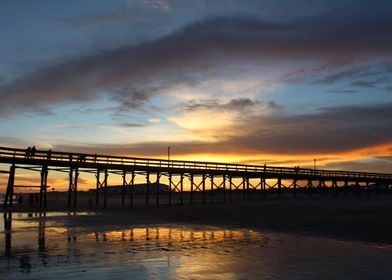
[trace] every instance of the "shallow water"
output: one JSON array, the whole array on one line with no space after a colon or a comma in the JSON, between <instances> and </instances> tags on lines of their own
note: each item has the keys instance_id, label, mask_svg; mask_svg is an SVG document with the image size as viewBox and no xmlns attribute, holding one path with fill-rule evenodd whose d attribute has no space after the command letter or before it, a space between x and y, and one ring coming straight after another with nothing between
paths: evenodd
<instances>
[{"instance_id":1,"label":"shallow water","mask_svg":"<svg viewBox=\"0 0 392 280\"><path fill-rule=\"evenodd\" d=\"M102 231L97 228L85 227L72 227L55 218L69 213L51 213L43 214L13 213L11 225L1 217L0 240L0 279L50 279L54 278L65 279L79 278L88 279L120 279L125 277L135 279L349 279L392 279L392 248L386 245L344 241L306 236L217 227L192 226L179 224L168 224L156 226L135 225L125 228L114 228L109 231ZM76 215L87 215L90 213L76 213Z\"/></svg>"}]
</instances>

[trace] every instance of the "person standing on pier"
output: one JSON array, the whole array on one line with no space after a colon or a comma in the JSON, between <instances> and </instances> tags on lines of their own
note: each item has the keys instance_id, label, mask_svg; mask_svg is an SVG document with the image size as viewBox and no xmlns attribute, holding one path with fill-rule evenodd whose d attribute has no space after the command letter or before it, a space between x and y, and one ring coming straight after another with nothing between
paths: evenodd
<instances>
[{"instance_id":1,"label":"person standing on pier","mask_svg":"<svg viewBox=\"0 0 392 280\"><path fill-rule=\"evenodd\" d=\"M31 158L34 158L36 152L36 148L34 145L31 149L30 156L31 154Z\"/></svg>"},{"instance_id":2,"label":"person standing on pier","mask_svg":"<svg viewBox=\"0 0 392 280\"><path fill-rule=\"evenodd\" d=\"M25 158L29 158L31 154L31 147L29 146L26 150L25 154Z\"/></svg>"}]
</instances>

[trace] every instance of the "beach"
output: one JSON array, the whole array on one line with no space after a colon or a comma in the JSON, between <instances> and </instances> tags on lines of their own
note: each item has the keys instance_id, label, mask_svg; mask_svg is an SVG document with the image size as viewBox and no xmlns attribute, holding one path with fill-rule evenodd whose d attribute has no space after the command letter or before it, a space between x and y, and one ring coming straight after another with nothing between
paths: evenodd
<instances>
[{"instance_id":1,"label":"beach","mask_svg":"<svg viewBox=\"0 0 392 280\"><path fill-rule=\"evenodd\" d=\"M67 215L67 223L77 226L91 226L110 227L114 225L124 226L135 224L148 224L157 225L167 223L180 223L216 226L225 226L261 230L269 230L281 232L288 232L319 236L324 236L348 240L358 240L366 242L373 242L392 243L392 238L389 233L392 229L392 196L383 194L379 196L373 195L326 197L313 196L313 197L304 196L297 198L290 197L242 200L224 203L220 201L205 204L198 202L191 204L187 202L180 206L178 198L173 198L174 205L166 205L154 206L154 199L149 206L143 205L144 197L138 198L141 202L132 208L127 204L121 207L121 196L110 197L107 208L91 206L86 203L88 197L80 198L84 202L75 211L89 211L97 215L77 216ZM48 211L69 211L65 204L52 203ZM18 211L27 211L30 209L22 208Z\"/></svg>"},{"instance_id":2,"label":"beach","mask_svg":"<svg viewBox=\"0 0 392 280\"><path fill-rule=\"evenodd\" d=\"M392 201L388 195L375 196L323 197L272 198L242 201L167 205L123 207L115 202L122 197L111 197L111 202L106 209L85 205L74 211L69 211L61 205L52 205L51 211L26 211L23 207L12 213L12 223L7 223L4 215L0 231L0 278L9 279L54 279L82 278L87 279L116 279L126 277L134 279L341 279L371 279L391 279L392 269L389 264L392 259L392 239L389 234L391 227Z\"/></svg>"}]
</instances>

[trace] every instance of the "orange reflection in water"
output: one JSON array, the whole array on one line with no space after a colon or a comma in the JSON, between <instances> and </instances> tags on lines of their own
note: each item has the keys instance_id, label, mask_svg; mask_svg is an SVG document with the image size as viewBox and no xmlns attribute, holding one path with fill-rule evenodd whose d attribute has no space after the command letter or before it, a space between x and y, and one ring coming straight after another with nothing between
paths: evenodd
<instances>
[{"instance_id":1,"label":"orange reflection in water","mask_svg":"<svg viewBox=\"0 0 392 280\"><path fill-rule=\"evenodd\" d=\"M247 238L257 237L258 233L251 231L241 231L217 229L202 230L188 229L181 229L165 227L143 227L141 228L134 228L118 231L97 232L88 234L85 236L90 239L94 239L97 241L113 242L120 241L145 241L156 240L165 241L187 242L210 241L214 241L216 242L228 240L242 240L246 237Z\"/></svg>"}]
</instances>

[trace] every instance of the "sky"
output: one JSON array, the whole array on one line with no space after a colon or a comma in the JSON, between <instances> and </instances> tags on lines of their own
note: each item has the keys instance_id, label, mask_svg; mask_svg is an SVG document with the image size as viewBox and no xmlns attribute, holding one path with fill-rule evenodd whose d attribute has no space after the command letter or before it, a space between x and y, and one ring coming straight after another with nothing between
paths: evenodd
<instances>
[{"instance_id":1,"label":"sky","mask_svg":"<svg viewBox=\"0 0 392 280\"><path fill-rule=\"evenodd\" d=\"M392 172L392 2L388 0L275 0L119 0L115 1L97 0L43 0L29 1L1 0L0 6L0 146L25 148L33 145L43 149L161 158L167 158L167 146L171 147L172 159L232 162L286 166L312 167L316 158L318 168L382 172Z\"/></svg>"}]
</instances>

